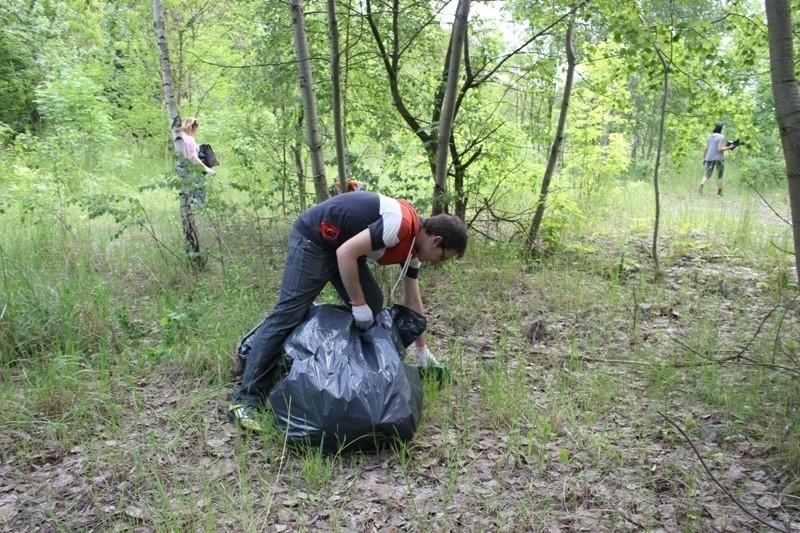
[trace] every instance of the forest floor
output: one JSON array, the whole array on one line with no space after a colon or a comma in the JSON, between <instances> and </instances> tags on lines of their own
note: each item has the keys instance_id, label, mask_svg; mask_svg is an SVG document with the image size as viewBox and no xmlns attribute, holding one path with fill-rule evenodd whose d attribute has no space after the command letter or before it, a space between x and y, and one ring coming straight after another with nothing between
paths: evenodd
<instances>
[{"instance_id":1,"label":"forest floor","mask_svg":"<svg viewBox=\"0 0 800 533\"><path fill-rule=\"evenodd\" d=\"M237 380L219 384L187 375L176 361L149 363L133 357L107 370L113 391L96 390L97 396L113 403L87 411L85 420L60 420L49 412L40 413L41 422L0 429L0 528L5 531L729 531L800 530L800 502L797 473L780 446L781 439L796 437L796 398L786 400L785 418L775 420L769 407L748 417L746 410L777 403L760 390L797 391L792 372L754 364L750 350L777 342L758 332L776 312L776 293L764 289L775 277L706 245L704 235L665 236L674 251L682 240L683 251L664 260L664 279L650 290L635 283L651 265L646 235L619 244L588 237L584 246L624 248L626 260L609 253L609 268L545 272L510 260L493 265L465 257L455 268L433 270L428 282L429 336L434 352L453 369L453 385L438 391L428 386L423 424L406 449L329 456L285 447L278 433L248 437L224 420L229 395ZM784 316L780 328L792 335L797 333L797 311ZM13 379L23 395L27 377L19 372ZM538 320L543 328L531 340L528 328ZM465 285L475 303L466 307ZM714 343L698 343L706 332ZM580 261L570 254L563 262Z\"/></svg>"}]
</instances>

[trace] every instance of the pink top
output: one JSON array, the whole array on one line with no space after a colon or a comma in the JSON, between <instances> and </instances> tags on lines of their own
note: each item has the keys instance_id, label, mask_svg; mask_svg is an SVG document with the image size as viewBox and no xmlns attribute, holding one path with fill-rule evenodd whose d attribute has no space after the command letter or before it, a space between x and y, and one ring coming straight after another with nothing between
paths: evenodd
<instances>
[{"instance_id":1,"label":"pink top","mask_svg":"<svg viewBox=\"0 0 800 533\"><path fill-rule=\"evenodd\" d=\"M184 131L182 137L184 142L185 156L190 160L205 167L204 163L202 161L199 157L198 153L199 151L199 147L194 138L189 134Z\"/></svg>"}]
</instances>

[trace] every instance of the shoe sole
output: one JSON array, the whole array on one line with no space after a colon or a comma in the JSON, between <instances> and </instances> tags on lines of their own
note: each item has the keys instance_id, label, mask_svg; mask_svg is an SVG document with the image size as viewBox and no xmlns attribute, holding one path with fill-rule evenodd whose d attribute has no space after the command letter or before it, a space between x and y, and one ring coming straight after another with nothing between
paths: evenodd
<instances>
[{"instance_id":1,"label":"shoe sole","mask_svg":"<svg viewBox=\"0 0 800 533\"><path fill-rule=\"evenodd\" d=\"M262 427L260 423L252 419L236 419L233 423L242 429L252 432L258 433L262 432Z\"/></svg>"},{"instance_id":2,"label":"shoe sole","mask_svg":"<svg viewBox=\"0 0 800 533\"><path fill-rule=\"evenodd\" d=\"M237 406L236 408L228 410L226 418L231 423L243 429L254 432L261 432L262 428L261 424L253 418L247 417L236 417L235 412L243 406Z\"/></svg>"}]
</instances>

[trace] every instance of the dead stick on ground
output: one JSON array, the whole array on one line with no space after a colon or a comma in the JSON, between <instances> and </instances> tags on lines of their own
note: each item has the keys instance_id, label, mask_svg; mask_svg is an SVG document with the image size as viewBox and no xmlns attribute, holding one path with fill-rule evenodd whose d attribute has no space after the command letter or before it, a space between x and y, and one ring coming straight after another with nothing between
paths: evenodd
<instances>
[{"instance_id":1,"label":"dead stick on ground","mask_svg":"<svg viewBox=\"0 0 800 533\"><path fill-rule=\"evenodd\" d=\"M671 339L677 344L693 353L699 357L705 360L705 362L695 363L676 363L670 366L674 367L687 368L706 366L714 364L733 364L745 366L751 366L762 367L786 371L788 373L800 375L800 370L782 365L767 363L762 363L748 359L740 353L734 356L721 359L715 359L707 357L675 338Z\"/></svg>"},{"instance_id":2,"label":"dead stick on ground","mask_svg":"<svg viewBox=\"0 0 800 533\"><path fill-rule=\"evenodd\" d=\"M692 449L703 467L705 471L712 480L738 507L749 516L773 530L788 533L790 528L781 529L766 521L756 515L745 507L719 482L709 469L699 452L692 441L679 425L659 411L655 411L680 433Z\"/></svg>"},{"instance_id":3,"label":"dead stick on ground","mask_svg":"<svg viewBox=\"0 0 800 533\"><path fill-rule=\"evenodd\" d=\"M570 359L576 359L583 362L590 362L610 364L625 364L643 366L673 368L698 368L713 365L733 364L743 366L750 366L761 367L785 371L789 373L800 375L800 370L780 365L730 359L716 360L704 358L707 361L692 363L678 363L662 364L645 361L594 358L583 356L569 356ZM677 343L691 351L695 351L679 342Z\"/></svg>"}]
</instances>

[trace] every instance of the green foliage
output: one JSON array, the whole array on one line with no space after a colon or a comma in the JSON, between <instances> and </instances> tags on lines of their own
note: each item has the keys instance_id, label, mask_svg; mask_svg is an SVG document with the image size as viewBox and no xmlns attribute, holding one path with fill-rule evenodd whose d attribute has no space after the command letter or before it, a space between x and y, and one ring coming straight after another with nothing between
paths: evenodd
<instances>
[{"instance_id":1,"label":"green foliage","mask_svg":"<svg viewBox=\"0 0 800 533\"><path fill-rule=\"evenodd\" d=\"M565 196L560 194L549 195L547 209L547 215L541 226L538 237L538 241L549 250L557 250L563 246L565 233L568 228L583 218L583 213L579 205Z\"/></svg>"},{"instance_id":2,"label":"green foliage","mask_svg":"<svg viewBox=\"0 0 800 533\"><path fill-rule=\"evenodd\" d=\"M78 65L76 68L66 68L55 77L44 82L36 91L37 103L44 119L47 123L58 126L58 134L39 148L55 162L57 167L62 164L75 164L74 157L76 153L85 156L84 164L89 165L104 157L111 157L108 151L113 138L110 111L110 107L103 94L103 87L81 73Z\"/></svg>"},{"instance_id":3,"label":"green foliage","mask_svg":"<svg viewBox=\"0 0 800 533\"><path fill-rule=\"evenodd\" d=\"M10 0L0 5L0 124L5 124L14 132L22 132L39 119L35 102L34 89L43 78L39 63L47 53L47 47L55 45L54 37L58 27L56 22L51 23L46 14L44 5L39 2L32 3L21 0Z\"/></svg>"},{"instance_id":4,"label":"green foliage","mask_svg":"<svg viewBox=\"0 0 800 533\"><path fill-rule=\"evenodd\" d=\"M146 213L140 199L135 197L124 197L109 193L86 196L81 200L81 204L88 214L89 220L109 214L117 225L117 229L111 239L119 238L125 230L131 227L146 228L149 224Z\"/></svg>"}]
</instances>

